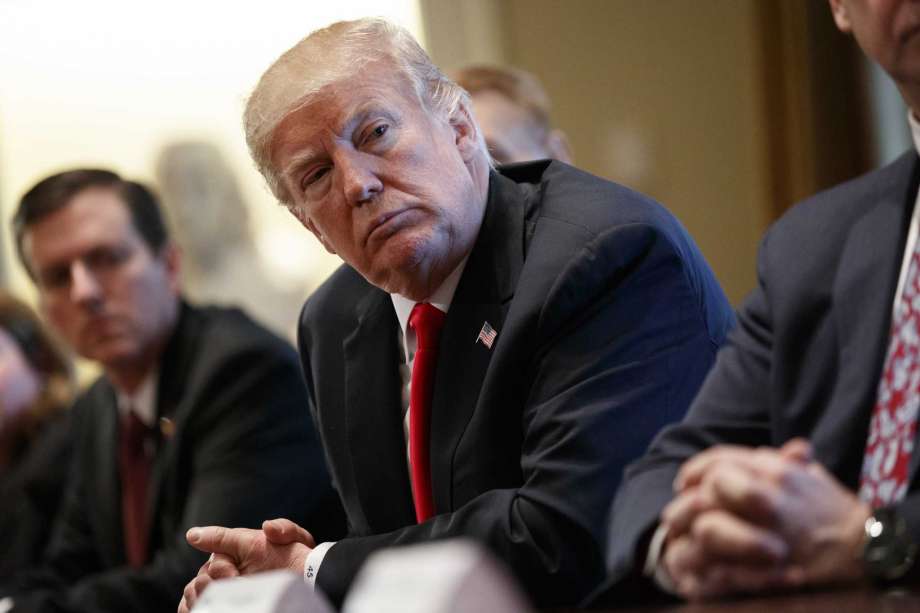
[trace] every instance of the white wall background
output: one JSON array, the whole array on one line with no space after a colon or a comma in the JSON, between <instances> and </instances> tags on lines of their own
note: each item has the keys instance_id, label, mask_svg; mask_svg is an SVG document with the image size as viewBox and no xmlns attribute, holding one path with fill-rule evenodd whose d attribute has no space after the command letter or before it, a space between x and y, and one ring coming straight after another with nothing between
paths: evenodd
<instances>
[{"instance_id":1,"label":"white wall background","mask_svg":"<svg viewBox=\"0 0 920 613\"><path fill-rule=\"evenodd\" d=\"M417 0L260 0L256 2L219 2L215 0L160 0L156 2L97 0L78 1L0 0L0 209L7 276L15 292L30 297L32 289L12 255L8 223L17 199L36 181L53 172L76 166L107 166L128 177L152 183L156 156L163 145L178 139L205 139L218 144L237 174L252 216L257 245L277 279L314 285L338 264L271 198L249 160L239 122L244 100L262 72L275 58L309 32L333 21L369 15L383 16L403 25L424 41Z\"/></svg>"}]
</instances>

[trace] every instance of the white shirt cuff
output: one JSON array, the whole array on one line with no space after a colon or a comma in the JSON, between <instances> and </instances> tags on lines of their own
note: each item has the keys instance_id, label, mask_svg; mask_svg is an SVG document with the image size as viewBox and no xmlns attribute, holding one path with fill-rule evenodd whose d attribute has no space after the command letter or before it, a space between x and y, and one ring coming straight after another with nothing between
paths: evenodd
<instances>
[{"instance_id":1,"label":"white shirt cuff","mask_svg":"<svg viewBox=\"0 0 920 613\"><path fill-rule=\"evenodd\" d=\"M304 568L304 580L311 587L315 586L316 577L318 573L323 560L327 552L336 542L324 542L317 545L308 555Z\"/></svg>"},{"instance_id":2,"label":"white shirt cuff","mask_svg":"<svg viewBox=\"0 0 920 613\"><path fill-rule=\"evenodd\" d=\"M659 524L650 542L643 570L644 575L653 579L657 586L664 591L672 595L678 595L676 586L674 582L663 563L662 556L665 542L668 535L668 530L664 525Z\"/></svg>"}]
</instances>

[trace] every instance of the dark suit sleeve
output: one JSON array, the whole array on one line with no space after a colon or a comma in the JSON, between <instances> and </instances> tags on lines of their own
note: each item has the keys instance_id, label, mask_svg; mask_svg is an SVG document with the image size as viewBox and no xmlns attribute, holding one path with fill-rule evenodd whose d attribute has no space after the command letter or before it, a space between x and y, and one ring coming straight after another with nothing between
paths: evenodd
<instances>
[{"instance_id":1,"label":"dark suit sleeve","mask_svg":"<svg viewBox=\"0 0 920 613\"><path fill-rule=\"evenodd\" d=\"M191 475L171 474L165 478L187 482L187 490L165 495L174 497L163 503L176 514L170 530L164 530L165 540L150 563L138 570L125 566L102 570L88 518L84 474L73 483L65 510L58 526L45 569L19 578L15 611L171 611L177 606L183 588L207 556L185 544L185 530L198 524L258 527L262 520L283 515L308 525L314 515L332 495L318 442L311 424L302 381L293 351L279 351L276 345L256 345L223 355L210 355L211 364L194 366L203 376L192 380L188 394L195 394L195 414L177 435L189 440L178 444L187 457L179 458L170 470L191 471Z\"/></svg>"},{"instance_id":2,"label":"dark suit sleeve","mask_svg":"<svg viewBox=\"0 0 920 613\"><path fill-rule=\"evenodd\" d=\"M646 455L628 467L611 512L607 563L613 581L619 581L624 591L619 596L638 586L649 540L662 509L673 498L672 482L684 461L710 446L725 443L753 446L768 445L772 443L769 414L772 340L771 314L763 268L768 236L762 245L759 266L759 284L740 310L737 328L732 331L683 422L670 426L655 438Z\"/></svg>"},{"instance_id":3,"label":"dark suit sleeve","mask_svg":"<svg viewBox=\"0 0 920 613\"><path fill-rule=\"evenodd\" d=\"M603 538L605 517L625 464L642 453L651 437L665 424L681 418L715 356L723 331L710 333L698 285L693 283L697 263L682 256L672 243L654 227L634 223L586 239L584 248L570 261L547 294L541 295L529 347L520 348L525 372L518 381L508 381L508 398L521 401L520 487L487 491L451 513L439 515L424 523L385 534L342 540L329 550L318 573L317 583L334 601L340 601L364 558L379 548L452 537L471 537L486 545L509 566L540 606L575 603L603 577ZM715 298L725 326L733 319L720 292ZM518 407L493 407L489 410L514 410Z\"/></svg>"},{"instance_id":4,"label":"dark suit sleeve","mask_svg":"<svg viewBox=\"0 0 920 613\"><path fill-rule=\"evenodd\" d=\"M68 469L70 465L72 436L70 424L70 411L65 411L51 418L30 438L27 449L6 474L0 476L0 541L3 545L0 555L0 581L24 568L37 564L49 540L49 528L63 500L62 492L67 482Z\"/></svg>"}]
</instances>

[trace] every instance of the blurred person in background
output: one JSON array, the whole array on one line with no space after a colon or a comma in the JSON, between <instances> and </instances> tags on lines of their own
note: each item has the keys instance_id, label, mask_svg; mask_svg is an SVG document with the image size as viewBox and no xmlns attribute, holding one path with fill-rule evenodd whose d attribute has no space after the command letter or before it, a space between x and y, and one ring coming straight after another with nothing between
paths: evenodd
<instances>
[{"instance_id":1,"label":"blurred person in background","mask_svg":"<svg viewBox=\"0 0 920 613\"><path fill-rule=\"evenodd\" d=\"M205 141L178 141L164 146L157 156L156 175L160 197L174 224L176 240L183 253L182 279L184 292L191 301L240 306L257 321L293 341L296 337L296 325L298 314L309 289L307 282L279 282L273 279L269 266L258 249L253 230L254 223L232 168L217 146Z\"/></svg>"},{"instance_id":2,"label":"blurred person in background","mask_svg":"<svg viewBox=\"0 0 920 613\"><path fill-rule=\"evenodd\" d=\"M5 291L0 290L0 544L0 578L37 562L48 540L48 529L58 508L66 480L71 444L67 411L74 393L70 364L60 348L27 305Z\"/></svg>"},{"instance_id":3,"label":"blurred person in background","mask_svg":"<svg viewBox=\"0 0 920 613\"><path fill-rule=\"evenodd\" d=\"M473 113L481 129L491 156L499 164L504 164L542 159L554 159L571 164L573 160L568 138L563 131L552 126L550 119L551 100L539 81L533 74L514 67L486 65L470 65L455 71L452 75L457 84L464 88L471 96Z\"/></svg>"},{"instance_id":4,"label":"blurred person in background","mask_svg":"<svg viewBox=\"0 0 920 613\"><path fill-rule=\"evenodd\" d=\"M611 584L598 601L620 602L629 592L668 593L695 600L827 586L916 586L920 577L920 454L916 449L920 403L920 194L920 3L912 0L828 0L837 29L852 36L866 55L892 77L906 103L914 147L886 166L822 192L794 206L766 232L758 257L758 285L740 308L739 321L683 422L666 429L652 444L647 454L628 468L612 511L608 557Z\"/></svg>"},{"instance_id":5,"label":"blurred person in background","mask_svg":"<svg viewBox=\"0 0 920 613\"><path fill-rule=\"evenodd\" d=\"M14 612L172 612L181 590L206 557L185 544L184 531L203 522L228 522L257 527L267 518L292 514L323 525L327 517L340 518L311 418L296 354L290 345L253 322L241 310L194 306L183 299L179 282L179 253L168 232L155 196L145 187L102 169L77 169L49 176L26 192L12 221L20 260L37 286L40 306L51 327L83 358L96 362L104 373L74 402L72 470L46 553L39 565L0 582L0 597L12 598ZM332 503L330 515L322 505Z\"/></svg>"}]
</instances>

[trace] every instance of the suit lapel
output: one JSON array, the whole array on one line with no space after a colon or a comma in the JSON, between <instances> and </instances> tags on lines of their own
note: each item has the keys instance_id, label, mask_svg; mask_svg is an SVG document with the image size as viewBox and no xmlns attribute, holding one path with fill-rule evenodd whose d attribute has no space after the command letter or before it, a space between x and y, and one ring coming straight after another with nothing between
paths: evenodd
<instances>
[{"instance_id":1,"label":"suit lapel","mask_svg":"<svg viewBox=\"0 0 920 613\"><path fill-rule=\"evenodd\" d=\"M517 184L492 172L486 210L480 231L452 301L441 337L432 408L430 444L434 501L436 512L441 513L452 509L452 464L454 453L473 414L491 357L502 343L502 325L520 273L524 255L524 217L526 208L525 193ZM477 338L486 322L499 332L491 348Z\"/></svg>"},{"instance_id":2,"label":"suit lapel","mask_svg":"<svg viewBox=\"0 0 920 613\"><path fill-rule=\"evenodd\" d=\"M163 545L159 535L157 518L160 517L167 467L174 465L181 435L177 430L186 420L187 415L179 415L180 401L185 391L188 377L193 368L192 360L199 337L199 315L186 304L182 302L178 322L160 362L156 401L157 421L154 425L156 429L156 452L152 463L148 487L147 506L148 528L148 553Z\"/></svg>"},{"instance_id":3,"label":"suit lapel","mask_svg":"<svg viewBox=\"0 0 920 613\"><path fill-rule=\"evenodd\" d=\"M878 383L890 334L892 301L896 289L910 217L916 195L916 183L913 179L916 155L900 162L878 181L878 190L869 211L852 227L842 251L832 296L838 338L843 339L840 349L839 378L845 388L839 396L833 419L825 421L816 437L819 455L828 458L832 470L853 486L858 483L868 431L868 418L876 399Z\"/></svg>"},{"instance_id":4,"label":"suit lapel","mask_svg":"<svg viewBox=\"0 0 920 613\"><path fill-rule=\"evenodd\" d=\"M121 499L120 474L118 468L118 412L115 390L105 381L97 390L98 400L92 400L93 404L98 406L96 417L89 426L95 431L90 434L90 440L99 440L99 448L94 450L95 464L84 478L98 477L92 487L94 499L93 504L97 512L93 513L92 521L97 522L99 535L110 535L109 539L103 544L105 548L104 555L116 565L123 564L126 558L124 545L120 503Z\"/></svg>"},{"instance_id":5,"label":"suit lapel","mask_svg":"<svg viewBox=\"0 0 920 613\"><path fill-rule=\"evenodd\" d=\"M368 525L372 533L384 532L415 522L415 517L408 472L406 446L402 427L401 382L397 365L402 361L398 351L398 337L399 327L389 294L372 287L356 308L357 324L355 330L344 340L346 425L350 449L349 458L354 470L355 482Z\"/></svg>"}]
</instances>

